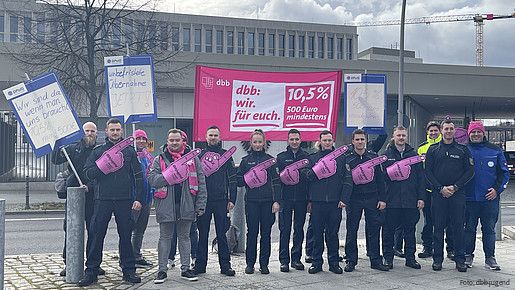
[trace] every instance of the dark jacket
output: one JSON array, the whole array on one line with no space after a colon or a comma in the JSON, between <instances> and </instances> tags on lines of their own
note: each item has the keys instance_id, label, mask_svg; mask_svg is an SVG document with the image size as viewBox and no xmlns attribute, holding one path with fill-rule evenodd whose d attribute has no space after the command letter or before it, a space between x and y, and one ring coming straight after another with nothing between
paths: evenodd
<instances>
[{"instance_id":1,"label":"dark jacket","mask_svg":"<svg viewBox=\"0 0 515 290\"><path fill-rule=\"evenodd\" d=\"M66 147L65 149L69 156L81 180L88 188L88 193L92 193L94 189L94 185L93 181L88 181L85 177L83 170L87 159L92 152L95 146L87 146L83 139L77 142ZM52 163L58 165L67 162L67 160L64 154L60 149L56 147L52 153L51 158ZM67 187L78 187L79 183L69 164L68 165L68 169L71 175L66 180Z\"/></svg>"},{"instance_id":2,"label":"dark jacket","mask_svg":"<svg viewBox=\"0 0 515 290\"><path fill-rule=\"evenodd\" d=\"M122 167L115 172L110 173L106 175L99 169L95 162L100 158L102 154L114 145L107 137L106 142L94 148L87 160L84 169L84 175L87 181L96 180L95 199L104 200L119 200L134 199L142 203L144 200L143 192L138 190L135 195L135 199L133 196L133 188L143 189L141 166L139 162L135 151L132 146L127 147L121 151L124 158L124 163Z\"/></svg>"},{"instance_id":3,"label":"dark jacket","mask_svg":"<svg viewBox=\"0 0 515 290\"><path fill-rule=\"evenodd\" d=\"M443 140L430 146L426 154L425 169L427 181L430 189L432 189L433 194L439 194L443 186L448 186L453 185L457 187L457 193L461 194L465 194L464 187L472 178L474 175L473 159L467 147L454 141L450 144L445 144Z\"/></svg>"},{"instance_id":4,"label":"dark jacket","mask_svg":"<svg viewBox=\"0 0 515 290\"><path fill-rule=\"evenodd\" d=\"M374 167L374 179L370 183L357 185L353 183L352 193L350 198L351 202L354 200L374 200L375 202L380 201L386 202L386 196L384 176L382 164ZM366 151L361 155L357 154L354 149L351 151L347 151L347 154L345 154L348 167L350 171L359 165L374 158L378 157L378 154L371 151Z\"/></svg>"},{"instance_id":5,"label":"dark jacket","mask_svg":"<svg viewBox=\"0 0 515 290\"><path fill-rule=\"evenodd\" d=\"M317 161L334 150L334 148L331 150L324 150L314 153L309 156L309 164L303 172L307 181L309 182L309 201L316 202L337 202L341 201L347 204L352 188L352 182L350 174L345 165L345 156L341 155L336 159L337 167L336 173L330 177L319 180L311 168L315 165Z\"/></svg>"},{"instance_id":6,"label":"dark jacket","mask_svg":"<svg viewBox=\"0 0 515 290\"><path fill-rule=\"evenodd\" d=\"M207 202L214 201L230 201L234 204L236 203L237 189L236 175L237 171L232 157L225 162L219 170L215 172L208 177L205 177L207 189ZM221 145L213 146L208 146L197 156L201 159L206 152L214 152L220 155L224 154L227 150L223 149Z\"/></svg>"},{"instance_id":7,"label":"dark jacket","mask_svg":"<svg viewBox=\"0 0 515 290\"><path fill-rule=\"evenodd\" d=\"M273 157L263 151L253 151L252 148L248 155L242 158L237 173L237 185L240 187L246 187L245 201L271 201L278 202L281 200L280 195L280 181L277 172L276 166L272 166L267 169L268 178L267 179L267 183L260 187L251 189L247 185L244 180L244 174L248 172L254 166Z\"/></svg>"},{"instance_id":8,"label":"dark jacket","mask_svg":"<svg viewBox=\"0 0 515 290\"><path fill-rule=\"evenodd\" d=\"M301 201L306 201L308 197L308 184L301 173L299 183L295 185L286 185L281 182L281 196L283 200L292 201L292 202ZM277 165L279 173L283 171L286 167L297 161L304 159L308 159L309 155L306 152L299 148L299 149L295 154L288 145L286 152L285 150L277 155Z\"/></svg>"},{"instance_id":9,"label":"dark jacket","mask_svg":"<svg viewBox=\"0 0 515 290\"><path fill-rule=\"evenodd\" d=\"M386 188L387 199L386 203L388 208L417 208L418 200L424 200L426 190L425 177L422 162L411 165L411 171L408 179L401 181L392 181L385 172ZM384 154L389 158L383 165L386 168L392 165L396 162L410 157L417 156L417 152L407 143L405 149L402 155L398 150L395 145L389 145Z\"/></svg>"}]
</instances>

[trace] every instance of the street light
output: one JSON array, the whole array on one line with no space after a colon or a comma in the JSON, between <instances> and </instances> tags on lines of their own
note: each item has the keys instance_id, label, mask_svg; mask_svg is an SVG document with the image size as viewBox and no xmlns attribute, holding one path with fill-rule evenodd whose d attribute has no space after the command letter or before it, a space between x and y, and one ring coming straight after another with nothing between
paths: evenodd
<instances>
[{"instance_id":1,"label":"street light","mask_svg":"<svg viewBox=\"0 0 515 290\"><path fill-rule=\"evenodd\" d=\"M403 0L402 3L401 19L400 30L400 39L399 62L399 77L398 100L398 112L397 125L402 127L403 123L404 107L403 108L404 78L404 34L405 20L406 0Z\"/></svg>"}]
</instances>

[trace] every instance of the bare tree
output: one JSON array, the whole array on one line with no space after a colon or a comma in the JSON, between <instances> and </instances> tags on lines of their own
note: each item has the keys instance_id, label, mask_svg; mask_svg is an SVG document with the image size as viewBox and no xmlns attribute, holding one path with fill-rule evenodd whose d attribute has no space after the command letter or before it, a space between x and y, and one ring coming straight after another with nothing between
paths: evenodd
<instances>
[{"instance_id":1,"label":"bare tree","mask_svg":"<svg viewBox=\"0 0 515 290\"><path fill-rule=\"evenodd\" d=\"M73 104L84 112L88 112L91 119L96 120L105 89L103 73L104 69L103 60L105 56L124 55L129 50L131 55L144 54L153 54L155 67L162 67L155 72L157 82L161 79L174 79L180 77L182 67L174 67L172 61L179 51L178 42L174 45L178 31L172 29L171 25L156 13L157 0L136 1L136 0L41 0L26 2L34 7L25 7L27 11L32 11L28 16L17 11L8 11L11 15L18 13L23 24L23 38L24 45L6 49L23 70L36 74L51 70L56 72L69 95Z\"/></svg>"}]
</instances>

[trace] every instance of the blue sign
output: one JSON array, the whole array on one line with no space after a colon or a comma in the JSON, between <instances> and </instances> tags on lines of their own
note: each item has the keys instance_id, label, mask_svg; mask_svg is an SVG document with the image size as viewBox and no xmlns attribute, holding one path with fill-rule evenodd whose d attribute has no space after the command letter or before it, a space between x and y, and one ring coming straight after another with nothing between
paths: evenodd
<instances>
[{"instance_id":1,"label":"blue sign","mask_svg":"<svg viewBox=\"0 0 515 290\"><path fill-rule=\"evenodd\" d=\"M3 91L19 122L37 157L43 156L51 152L55 146L60 147L76 142L84 135L78 118L55 73L48 73L26 82L18 84Z\"/></svg>"},{"instance_id":2,"label":"blue sign","mask_svg":"<svg viewBox=\"0 0 515 290\"><path fill-rule=\"evenodd\" d=\"M143 55L141 56L113 56L104 58L106 90L109 116L119 118L123 123L157 122L157 116L153 62L151 55Z\"/></svg>"},{"instance_id":3,"label":"blue sign","mask_svg":"<svg viewBox=\"0 0 515 290\"><path fill-rule=\"evenodd\" d=\"M386 98L387 92L386 79L386 75L382 74L344 74L344 100L345 108L344 113L345 132L351 132L358 128L365 130L368 134L384 134L386 123Z\"/></svg>"}]
</instances>

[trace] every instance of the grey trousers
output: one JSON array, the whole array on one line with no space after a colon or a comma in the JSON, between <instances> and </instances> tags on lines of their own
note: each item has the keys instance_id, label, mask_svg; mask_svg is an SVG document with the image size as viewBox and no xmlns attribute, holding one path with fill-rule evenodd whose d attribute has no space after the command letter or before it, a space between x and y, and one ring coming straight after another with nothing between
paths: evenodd
<instances>
[{"instance_id":1,"label":"grey trousers","mask_svg":"<svg viewBox=\"0 0 515 290\"><path fill-rule=\"evenodd\" d=\"M132 232L132 241L131 239L134 255L135 261L139 261L143 259L141 252L141 250L144 234L146 230L148 223L150 212L150 205L148 204L143 206L139 211L132 210L132 217L135 223L134 228Z\"/></svg>"},{"instance_id":2,"label":"grey trousers","mask_svg":"<svg viewBox=\"0 0 515 290\"><path fill-rule=\"evenodd\" d=\"M191 220L179 220L175 222L164 222L159 224L160 228L160 235L158 245L158 265L159 263L158 271L167 272L167 266L168 258L171 246L172 235L175 227L177 234L177 240L181 264L181 271L183 272L189 269L190 263L191 244L189 235L192 222Z\"/></svg>"}]
</instances>

